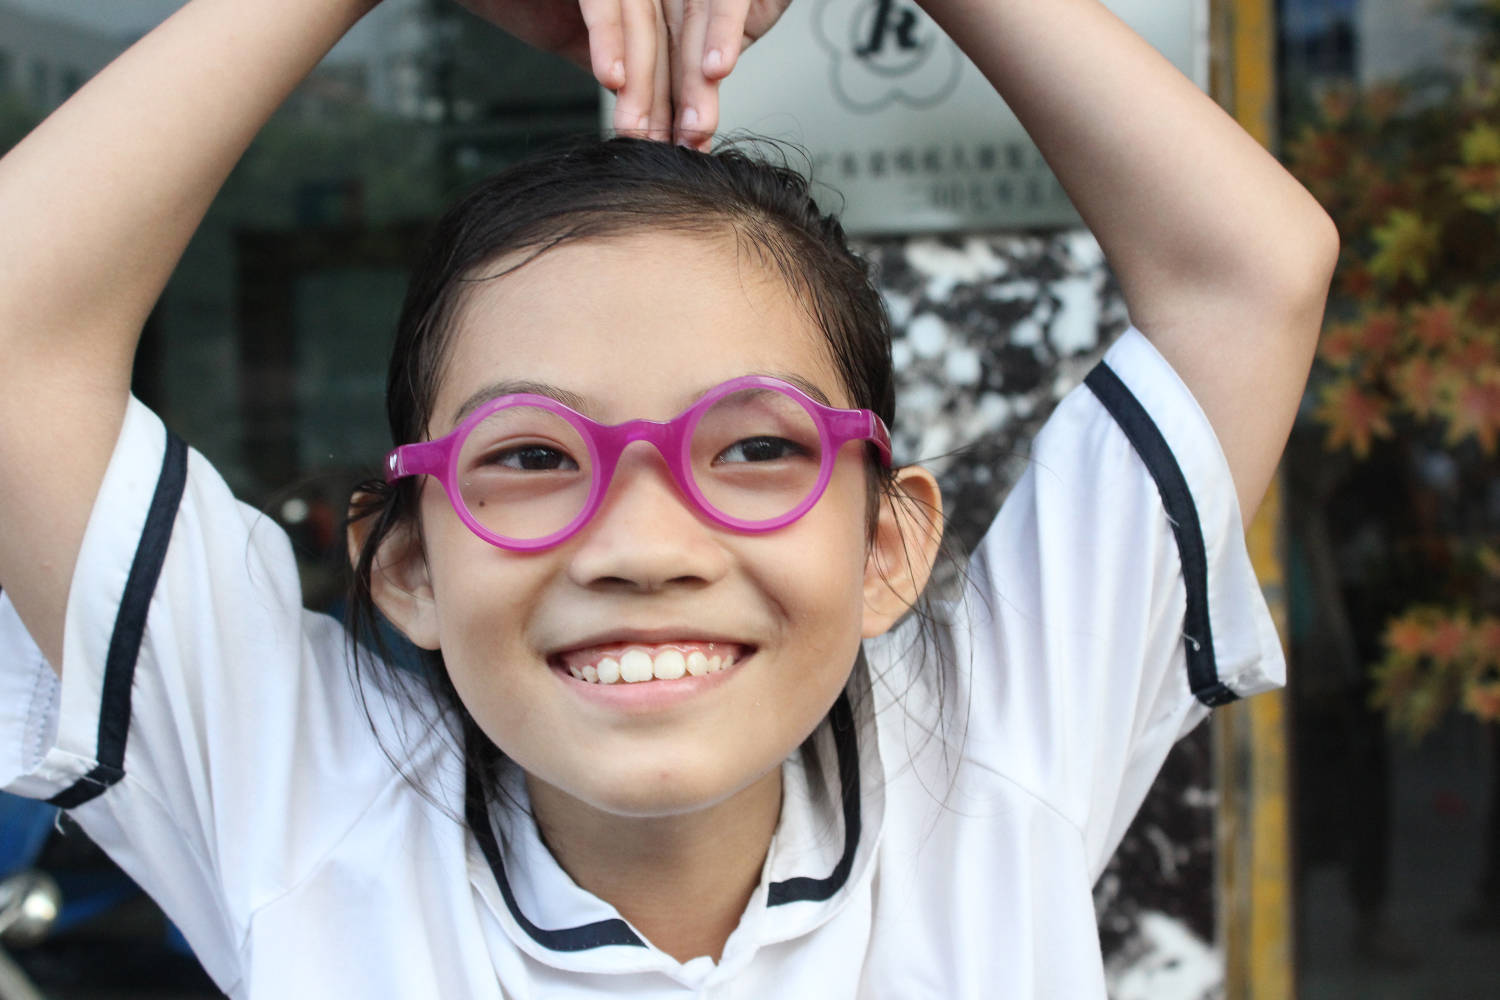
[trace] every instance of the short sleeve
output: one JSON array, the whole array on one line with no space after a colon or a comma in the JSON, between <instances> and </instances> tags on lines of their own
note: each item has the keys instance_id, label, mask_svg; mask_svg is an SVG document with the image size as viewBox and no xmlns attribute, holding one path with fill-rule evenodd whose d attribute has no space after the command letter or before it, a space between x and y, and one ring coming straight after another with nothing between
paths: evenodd
<instances>
[{"instance_id":1,"label":"short sleeve","mask_svg":"<svg viewBox=\"0 0 1500 1000\"><path fill-rule=\"evenodd\" d=\"M1080 386L1065 397L1035 440L1029 465L970 561L963 598L949 607L943 648L957 680L956 698L963 762L1040 799L1079 829L1096 878L1133 817L1172 744L1207 715L1209 708L1283 683L1285 661L1249 558L1231 474L1211 426L1187 387L1143 335L1128 330Z\"/></svg>"},{"instance_id":2,"label":"short sleeve","mask_svg":"<svg viewBox=\"0 0 1500 1000\"><path fill-rule=\"evenodd\" d=\"M233 984L249 914L301 878L395 774L376 741L346 664L344 629L332 619L303 611L297 566L287 538L273 521L237 501L207 461L172 435L150 411L133 399L87 528L70 589L60 684L4 599L0 611L0 787L61 806L172 915L222 989Z\"/></svg>"}]
</instances>

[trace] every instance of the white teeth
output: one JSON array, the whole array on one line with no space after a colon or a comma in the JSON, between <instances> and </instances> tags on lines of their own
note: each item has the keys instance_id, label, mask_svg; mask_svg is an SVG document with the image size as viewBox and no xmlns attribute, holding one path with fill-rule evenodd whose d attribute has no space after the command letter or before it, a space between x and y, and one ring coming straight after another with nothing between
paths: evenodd
<instances>
[{"instance_id":1,"label":"white teeth","mask_svg":"<svg viewBox=\"0 0 1500 1000\"><path fill-rule=\"evenodd\" d=\"M580 666L569 665L567 669L574 678L593 684L638 683L651 680L676 680L688 675L699 677L725 670L734 665L736 657L734 652L710 655L696 648L685 653L675 648L661 648L654 656L642 648L631 648L617 657L604 657L596 664Z\"/></svg>"},{"instance_id":2,"label":"white teeth","mask_svg":"<svg viewBox=\"0 0 1500 1000\"><path fill-rule=\"evenodd\" d=\"M675 649L664 649L655 656L653 666L653 675L656 679L665 680L674 680L683 677L686 672L686 660L683 654Z\"/></svg>"},{"instance_id":3,"label":"white teeth","mask_svg":"<svg viewBox=\"0 0 1500 1000\"><path fill-rule=\"evenodd\" d=\"M621 663L614 658L606 657L598 663L597 674L598 682L604 684L612 684L617 682L621 675Z\"/></svg>"},{"instance_id":4,"label":"white teeth","mask_svg":"<svg viewBox=\"0 0 1500 1000\"><path fill-rule=\"evenodd\" d=\"M651 680L654 676L654 666L652 657L647 653L638 649L629 649L620 658L620 675L623 680L630 683L637 683Z\"/></svg>"}]
</instances>

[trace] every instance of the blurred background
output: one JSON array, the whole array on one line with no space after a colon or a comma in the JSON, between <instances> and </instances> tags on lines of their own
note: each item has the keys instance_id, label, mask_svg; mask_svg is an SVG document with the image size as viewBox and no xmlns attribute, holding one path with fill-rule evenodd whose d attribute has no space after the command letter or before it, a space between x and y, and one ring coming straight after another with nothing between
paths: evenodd
<instances>
[{"instance_id":1,"label":"blurred background","mask_svg":"<svg viewBox=\"0 0 1500 1000\"><path fill-rule=\"evenodd\" d=\"M1500 0L1216 0L1203 7L1213 93L1275 150L1336 218L1345 244L1317 365L1256 550L1290 653L1294 679L1288 694L1217 722L1183 743L1096 893L1115 1000L1238 997L1475 999L1500 995L1500 314ZM385 0L292 98L231 177L147 326L134 391L216 464L240 495L278 520L297 543L310 604L336 610L342 584L341 518L349 490L389 448L382 407L384 364L413 246L453 193L534 149L599 128L599 93L586 73L514 43L447 0ZM988 436L943 466L945 487L965 513L953 529L971 542L1019 468L1029 435L1125 322L1116 288L1087 236L1068 229L862 237L897 321L906 458L922 458ZM217 996L172 928L65 820L8 798L0 801L0 906L15 902L42 872L61 888L58 920L21 919L4 935L4 952L42 996L61 998ZM126 46L181 5L175 0L0 0L0 151L9 147ZM1020 292L995 293L999 273L1030 282Z\"/></svg>"}]
</instances>

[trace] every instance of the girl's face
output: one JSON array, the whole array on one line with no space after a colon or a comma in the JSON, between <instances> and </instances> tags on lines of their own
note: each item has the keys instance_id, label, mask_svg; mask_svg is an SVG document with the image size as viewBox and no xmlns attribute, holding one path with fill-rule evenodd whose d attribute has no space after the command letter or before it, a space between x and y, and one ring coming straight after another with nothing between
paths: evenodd
<instances>
[{"instance_id":1,"label":"girl's face","mask_svg":"<svg viewBox=\"0 0 1500 1000\"><path fill-rule=\"evenodd\" d=\"M622 816L673 816L721 802L774 770L822 719L848 677L861 636L886 629L894 615L867 610L866 449L846 444L825 495L804 518L769 534L747 535L715 527L685 503L657 450L637 442L626 449L599 512L579 533L552 549L524 554L498 549L474 536L456 516L439 484L428 476L421 487L422 553L406 561L402 585L411 596L401 624L420 645L440 649L460 698L492 741L536 780L595 809ZM428 433L435 438L453 429L463 405L517 380L554 387L578 398L583 412L600 422L672 418L717 383L745 374L772 374L813 384L837 407L853 405L828 356L826 339L777 273L725 237L654 232L563 244L504 277L476 284L460 314ZM630 645L650 654L669 648L733 658L727 669L697 677L604 685L577 680L568 668L619 656Z\"/></svg>"}]
</instances>

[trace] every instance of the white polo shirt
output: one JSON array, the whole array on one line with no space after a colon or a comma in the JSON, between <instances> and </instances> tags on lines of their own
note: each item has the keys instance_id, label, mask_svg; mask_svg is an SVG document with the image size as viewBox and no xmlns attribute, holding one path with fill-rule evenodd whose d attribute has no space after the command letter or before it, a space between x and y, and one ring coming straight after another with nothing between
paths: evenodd
<instances>
[{"instance_id":1,"label":"white polo shirt","mask_svg":"<svg viewBox=\"0 0 1500 1000\"><path fill-rule=\"evenodd\" d=\"M909 625L867 646L846 693L818 735L822 781L796 757L785 764L782 814L759 885L720 959L678 962L649 944L608 904L577 887L548 853L527 814L467 795L460 756L443 739L422 737L421 718L372 687L369 718L350 680L345 633L334 620L304 611L291 547L274 522L235 501L213 469L132 402L84 541L68 604L61 685L0 598L0 787L60 803L175 919L218 985L232 997L556 998L604 995L647 998L1103 998L1104 983L1090 890L1173 742L1220 702L1280 683L1284 669L1278 642L1248 560L1230 473L1207 420L1175 373L1139 333L1129 331L1057 410L1034 444L1032 462L968 567L968 589L942 636L948 668L922 663ZM429 797L404 782L384 754L370 723L392 744L406 734Z\"/></svg>"}]
</instances>

